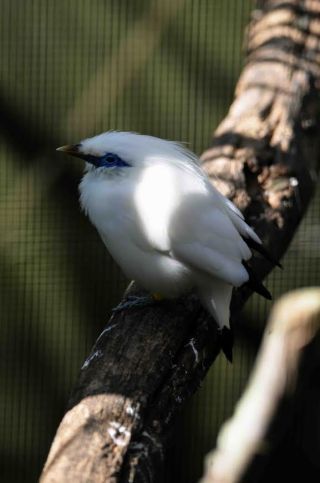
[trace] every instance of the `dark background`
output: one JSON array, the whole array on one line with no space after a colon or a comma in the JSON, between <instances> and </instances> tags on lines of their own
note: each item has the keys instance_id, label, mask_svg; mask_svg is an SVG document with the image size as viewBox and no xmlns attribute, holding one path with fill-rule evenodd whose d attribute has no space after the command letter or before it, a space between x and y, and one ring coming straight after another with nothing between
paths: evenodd
<instances>
[{"instance_id":1,"label":"dark background","mask_svg":"<svg viewBox=\"0 0 320 483\"><path fill-rule=\"evenodd\" d=\"M77 187L82 171L82 164L55 152L56 147L110 129L130 130L188 142L190 147L199 154L208 146L212 131L227 112L244 57L243 35L252 5L248 0L134 0L27 0L1 0L0 5L0 172L1 354L0 377L0 412L1 482L31 482L37 479L79 369L112 308L117 303L126 282L109 256L95 231L79 210ZM190 402L177 423L170 461L170 471L174 482L194 482L201 472L203 456L214 444L218 427L231 412L248 378L270 303L256 296L249 301L243 315L236 342L234 364L229 366L222 356L216 362L198 393ZM313 202L284 260L284 272L276 269L266 281L275 298L292 288L320 284L320 215L319 196Z\"/></svg>"}]
</instances>

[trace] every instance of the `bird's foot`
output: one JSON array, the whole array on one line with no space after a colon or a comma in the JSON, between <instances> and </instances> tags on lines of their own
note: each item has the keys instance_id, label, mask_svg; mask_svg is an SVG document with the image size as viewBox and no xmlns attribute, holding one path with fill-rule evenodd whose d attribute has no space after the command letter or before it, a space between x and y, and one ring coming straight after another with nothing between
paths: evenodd
<instances>
[{"instance_id":1,"label":"bird's foot","mask_svg":"<svg viewBox=\"0 0 320 483\"><path fill-rule=\"evenodd\" d=\"M125 301L121 303L112 309L112 312L117 312L128 309L135 308L150 306L156 302L156 299L151 295L140 296L132 295L128 295Z\"/></svg>"}]
</instances>

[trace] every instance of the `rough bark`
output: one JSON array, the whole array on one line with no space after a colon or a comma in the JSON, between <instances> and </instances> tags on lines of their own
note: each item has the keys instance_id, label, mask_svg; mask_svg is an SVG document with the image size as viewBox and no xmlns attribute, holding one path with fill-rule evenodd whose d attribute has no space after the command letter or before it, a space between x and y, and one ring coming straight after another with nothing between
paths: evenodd
<instances>
[{"instance_id":1,"label":"rough bark","mask_svg":"<svg viewBox=\"0 0 320 483\"><path fill-rule=\"evenodd\" d=\"M203 310L193 295L174 302L165 302L153 307L120 312L113 315L105 329L98 339L83 367L69 403L69 408L58 430L41 477L42 483L71 481L146 482L161 481L165 444L174 416L199 385L221 348L221 342L215 325ZM204 168L217 186L244 211L249 222L261 236L267 248L277 260L285 251L303 215L312 193L310 170L317 164L319 156L319 95L318 86L320 78L319 6L315 1L264 2L263 10L255 10L249 32L249 42L247 62L236 88L235 99L227 116L215 132L211 147L202 156ZM244 286L233 298L232 311L234 318L250 293ZM254 258L253 265L261 279L272 269L272 265L261 258Z\"/></svg>"},{"instance_id":2,"label":"rough bark","mask_svg":"<svg viewBox=\"0 0 320 483\"><path fill-rule=\"evenodd\" d=\"M318 412L320 397L319 371L320 367L320 288L309 288L291 292L279 300L272 311L258 358L247 388L237 405L233 417L223 425L218 436L218 447L206 457L206 471L201 483L231 483L256 481L262 483L281 479L281 473L285 473L285 481L299 481L302 475L306 481L319 481L320 471L318 433ZM296 462L291 460L296 452L297 456Z\"/></svg>"}]
</instances>

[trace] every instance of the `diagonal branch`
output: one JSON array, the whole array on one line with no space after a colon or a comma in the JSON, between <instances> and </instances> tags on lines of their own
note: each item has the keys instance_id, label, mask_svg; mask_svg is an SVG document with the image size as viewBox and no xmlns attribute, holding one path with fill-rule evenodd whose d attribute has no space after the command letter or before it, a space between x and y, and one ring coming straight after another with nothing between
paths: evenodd
<instances>
[{"instance_id":1,"label":"diagonal branch","mask_svg":"<svg viewBox=\"0 0 320 483\"><path fill-rule=\"evenodd\" d=\"M98 339L83 367L69 403L69 408L58 430L41 477L42 483L67 481L122 482L161 481L165 443L174 416L199 385L220 350L220 340L215 326L193 295L174 302L167 302L152 308L144 308L114 314ZM317 164L319 157L319 86L320 18L316 2L291 0L284 3L272 0L264 2L264 9L255 11L250 29L247 62L236 88L235 99L226 118L217 129L211 147L203 155L204 168L218 187L238 205L263 239L267 248L276 259L284 253L304 213L312 194L311 168ZM237 292L233 300L232 312L234 316L249 295L248 289L244 288ZM273 267L258 257L253 263L258 274L262 279ZM131 287L128 294L139 290L135 287Z\"/></svg>"},{"instance_id":2,"label":"diagonal branch","mask_svg":"<svg viewBox=\"0 0 320 483\"><path fill-rule=\"evenodd\" d=\"M242 481L273 481L285 470L287 481L296 481L297 472L308 474L313 468L319 478L318 454L317 432L316 425L320 392L318 383L320 330L320 288L313 287L293 291L281 298L273 308L258 357L248 385L241 399L237 404L233 417L222 426L218 438L218 447L206 457L206 471L201 483L236 483ZM309 427L301 431L302 421L305 417L308 412L308 421L312 421L313 430ZM288 463L285 458L290 458L301 449L306 455Z\"/></svg>"}]
</instances>

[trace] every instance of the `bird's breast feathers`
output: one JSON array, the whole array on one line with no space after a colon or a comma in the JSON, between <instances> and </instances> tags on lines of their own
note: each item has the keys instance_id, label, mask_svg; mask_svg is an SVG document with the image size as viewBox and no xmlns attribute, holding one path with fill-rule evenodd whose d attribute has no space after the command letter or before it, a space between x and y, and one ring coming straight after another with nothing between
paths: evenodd
<instances>
[{"instance_id":1,"label":"bird's breast feathers","mask_svg":"<svg viewBox=\"0 0 320 483\"><path fill-rule=\"evenodd\" d=\"M248 276L242 264L242 259L247 259L252 255L231 218L237 216L237 223L247 226L230 208L223 197L199 176L194 173L166 163L160 163L142 169L128 168L126 177L111 177L104 174L98 175L87 172L80 186L81 204L98 230L112 255L128 274L128 264L133 267L136 261L132 251L139 250L140 256L140 264L145 262L151 266L150 254L155 255L158 275L165 259L174 259L187 269L198 273L202 272L219 278L232 285L239 286L247 280ZM143 254L149 254L143 261ZM125 253L130 253L129 259Z\"/></svg>"},{"instance_id":2,"label":"bird's breast feathers","mask_svg":"<svg viewBox=\"0 0 320 483\"><path fill-rule=\"evenodd\" d=\"M139 243L145 245L146 249L155 249L163 252L170 250L170 231L177 212L183 203L185 198L189 198L192 194L200 191L204 188L201 183L195 183L195 179L190 179L190 174L166 164L155 165L141 170L128 168L128 173L121 177L111 177L102 172L100 175L90 172L85 175L80 185L80 200L82 207L98 230L108 237L114 233L139 234ZM133 239L137 241L137 235Z\"/></svg>"}]
</instances>

